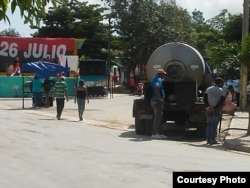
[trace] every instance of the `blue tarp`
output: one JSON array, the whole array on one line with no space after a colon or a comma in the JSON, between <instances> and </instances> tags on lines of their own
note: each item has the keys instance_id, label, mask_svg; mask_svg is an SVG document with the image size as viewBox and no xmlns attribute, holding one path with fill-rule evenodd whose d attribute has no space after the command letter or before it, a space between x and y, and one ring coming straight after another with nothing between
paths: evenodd
<instances>
[{"instance_id":1,"label":"blue tarp","mask_svg":"<svg viewBox=\"0 0 250 188\"><path fill-rule=\"evenodd\" d=\"M68 68L61 65L44 61L36 61L38 62L34 62L26 63L22 64L21 69L23 71L34 72L40 79L52 76L54 76L58 73L60 73L64 72L64 73L68 71Z\"/></svg>"}]
</instances>

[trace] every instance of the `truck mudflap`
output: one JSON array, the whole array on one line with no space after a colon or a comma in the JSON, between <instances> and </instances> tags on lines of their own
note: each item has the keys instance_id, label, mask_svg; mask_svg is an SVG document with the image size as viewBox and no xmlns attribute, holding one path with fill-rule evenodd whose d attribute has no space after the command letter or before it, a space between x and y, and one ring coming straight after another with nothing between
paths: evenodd
<instances>
[{"instance_id":1,"label":"truck mudflap","mask_svg":"<svg viewBox=\"0 0 250 188\"><path fill-rule=\"evenodd\" d=\"M194 109L194 110L189 112L189 121L193 122L197 122L202 123L206 122L206 112L205 105L196 105Z\"/></svg>"},{"instance_id":2,"label":"truck mudflap","mask_svg":"<svg viewBox=\"0 0 250 188\"><path fill-rule=\"evenodd\" d=\"M136 99L134 100L133 109L133 116L135 119L135 130L136 134L141 135L150 135L152 134L153 126L153 113L152 109L148 103L143 99Z\"/></svg>"},{"instance_id":3,"label":"truck mudflap","mask_svg":"<svg viewBox=\"0 0 250 188\"><path fill-rule=\"evenodd\" d=\"M148 103L143 99L135 99L133 105L133 117L137 118L138 119L153 119L153 112L151 107L149 103Z\"/></svg>"},{"instance_id":4,"label":"truck mudflap","mask_svg":"<svg viewBox=\"0 0 250 188\"><path fill-rule=\"evenodd\" d=\"M136 115L137 118L140 119L153 119L153 114L140 114Z\"/></svg>"}]
</instances>

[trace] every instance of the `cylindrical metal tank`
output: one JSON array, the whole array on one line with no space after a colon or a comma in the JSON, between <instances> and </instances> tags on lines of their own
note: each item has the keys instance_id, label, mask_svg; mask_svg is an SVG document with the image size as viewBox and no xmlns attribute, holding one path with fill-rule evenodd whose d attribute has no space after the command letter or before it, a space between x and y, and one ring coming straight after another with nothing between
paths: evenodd
<instances>
[{"instance_id":1,"label":"cylindrical metal tank","mask_svg":"<svg viewBox=\"0 0 250 188\"><path fill-rule=\"evenodd\" d=\"M199 87L204 79L205 71L205 63L203 58L197 50L191 46L184 43L174 42L172 43L168 43L161 46L156 49L151 55L147 63L147 77L150 81L156 74L156 70L159 68L163 68L167 73L166 77L164 80L168 82L197 82L197 86Z\"/></svg>"}]
</instances>

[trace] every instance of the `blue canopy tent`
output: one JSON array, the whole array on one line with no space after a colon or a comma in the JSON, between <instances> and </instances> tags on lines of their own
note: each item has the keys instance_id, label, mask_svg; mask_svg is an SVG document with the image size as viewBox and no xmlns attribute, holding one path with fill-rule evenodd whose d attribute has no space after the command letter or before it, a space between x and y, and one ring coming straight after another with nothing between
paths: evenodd
<instances>
[{"instance_id":1,"label":"blue canopy tent","mask_svg":"<svg viewBox=\"0 0 250 188\"><path fill-rule=\"evenodd\" d=\"M25 63L23 65L22 63L21 70L24 71L34 72L40 79L56 75L57 73L66 72L68 71L68 68L61 65L44 61L38 61L36 62Z\"/></svg>"},{"instance_id":2,"label":"blue canopy tent","mask_svg":"<svg viewBox=\"0 0 250 188\"><path fill-rule=\"evenodd\" d=\"M26 63L22 64L21 68L23 77L23 109L24 107L24 73L23 71L32 72L33 72L37 75L39 79L48 78L46 77L54 76L58 73L65 72L63 73L67 73L68 69L68 68L61 65L44 61L38 61L34 62Z\"/></svg>"}]
</instances>

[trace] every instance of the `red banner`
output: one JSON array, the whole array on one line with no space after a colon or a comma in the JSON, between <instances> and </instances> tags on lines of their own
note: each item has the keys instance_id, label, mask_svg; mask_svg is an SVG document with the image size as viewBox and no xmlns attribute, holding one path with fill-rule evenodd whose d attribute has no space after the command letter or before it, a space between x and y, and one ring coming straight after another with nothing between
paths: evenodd
<instances>
[{"instance_id":1,"label":"red banner","mask_svg":"<svg viewBox=\"0 0 250 188\"><path fill-rule=\"evenodd\" d=\"M6 64L11 64L17 56L22 64L23 63L35 61L47 59L50 59L55 62L58 57L68 55L73 55L74 51L75 43L75 39L71 38L32 38L14 37L10 37L0 36L0 72L5 72L6 68Z\"/></svg>"}]
</instances>

